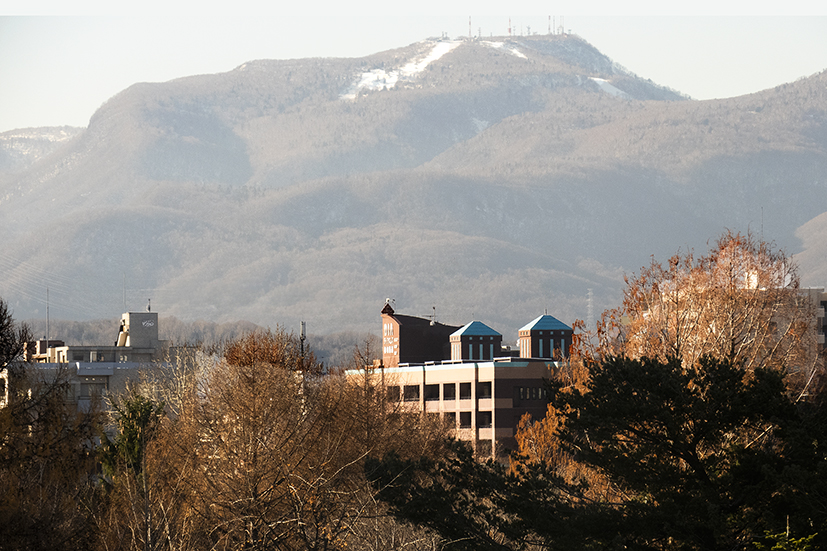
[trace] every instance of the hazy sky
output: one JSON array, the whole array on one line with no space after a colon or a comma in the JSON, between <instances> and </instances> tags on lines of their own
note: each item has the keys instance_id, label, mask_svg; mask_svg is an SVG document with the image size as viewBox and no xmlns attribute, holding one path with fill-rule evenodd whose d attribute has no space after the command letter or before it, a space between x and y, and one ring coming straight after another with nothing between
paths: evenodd
<instances>
[{"instance_id":1,"label":"hazy sky","mask_svg":"<svg viewBox=\"0 0 827 551\"><path fill-rule=\"evenodd\" d=\"M147 2L142 13L163 13L164 17L115 13L91 1L68 17L66 8L28 3L16 5L14 0L7 6L0 5L0 14L50 13L58 16L33 16L9 15L0 17L0 132L23 127L68 125L85 127L95 110L106 100L135 82L158 82L188 75L228 71L251 59L281 59L323 56L358 57L447 33L451 37L468 36L470 12L472 32L483 36L507 34L509 15L474 15L474 7L487 14L504 7L490 3L446 4L451 10L441 10L438 2L425 1L418 13L393 13L379 7L378 15L355 15L370 12L370 2L356 5L358 9L344 9L354 4L337 3L328 9L322 4L293 9L293 13L256 12L250 6L226 14L214 8L193 16L180 6L165 11L166 4ZM659 10L655 16L635 4L618 14L618 4L607 4L601 9L570 9L586 15L563 15L566 27L636 74L700 99L728 97L754 92L827 69L827 18L825 14L800 16L676 15ZM521 15L516 11L510 15L513 34L547 33L550 15L560 24L560 14ZM543 13L545 7L519 4L524 13ZM713 9L711 13L738 14L737 9Z\"/></svg>"}]
</instances>

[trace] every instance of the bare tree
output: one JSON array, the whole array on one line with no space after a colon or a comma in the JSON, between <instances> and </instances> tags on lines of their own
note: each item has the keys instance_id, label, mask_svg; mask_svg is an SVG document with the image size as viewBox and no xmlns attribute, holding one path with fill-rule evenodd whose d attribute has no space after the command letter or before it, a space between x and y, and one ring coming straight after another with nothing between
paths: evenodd
<instances>
[{"instance_id":1,"label":"bare tree","mask_svg":"<svg viewBox=\"0 0 827 551\"><path fill-rule=\"evenodd\" d=\"M23 359L26 344L33 339L29 327L25 324L17 324L14 319L10 310L6 302L0 297L0 373L10 365Z\"/></svg>"},{"instance_id":2,"label":"bare tree","mask_svg":"<svg viewBox=\"0 0 827 551\"><path fill-rule=\"evenodd\" d=\"M726 232L716 241L707 255L697 258L692 252L674 255L666 266L654 260L638 274L627 277L623 303L619 308L605 312L598 327L599 345L591 354L658 358L679 357L687 365L694 365L704 355L725 359L749 371L759 367L785 369L790 375L791 388L803 392L815 371L820 369L822 360L816 338L814 306L801 291L796 265L784 252L750 234Z\"/></svg>"},{"instance_id":3,"label":"bare tree","mask_svg":"<svg viewBox=\"0 0 827 551\"><path fill-rule=\"evenodd\" d=\"M389 447L387 435L396 433L408 446L422 440L414 434L388 429L390 423L375 418L389 419L381 389L349 382L344 375L320 375L321 368L310 351L302 355L295 338L280 330L248 336L224 346L224 358L204 371L176 421L172 463L180 465L186 490L192 530L199 531L203 546L224 549L339 549L352 540L359 524L375 514L373 493L363 474L363 460L372 451Z\"/></svg>"},{"instance_id":4,"label":"bare tree","mask_svg":"<svg viewBox=\"0 0 827 551\"><path fill-rule=\"evenodd\" d=\"M99 410L95 403L87 411L78 411L74 403L66 399L68 391L68 373L63 368L48 373L18 364L11 372L8 402L0 410L0 539L3 548L36 550L59 549L87 549L94 539L94 524L90 523L86 511L77 504L94 502L95 453L94 443L100 427Z\"/></svg>"}]
</instances>

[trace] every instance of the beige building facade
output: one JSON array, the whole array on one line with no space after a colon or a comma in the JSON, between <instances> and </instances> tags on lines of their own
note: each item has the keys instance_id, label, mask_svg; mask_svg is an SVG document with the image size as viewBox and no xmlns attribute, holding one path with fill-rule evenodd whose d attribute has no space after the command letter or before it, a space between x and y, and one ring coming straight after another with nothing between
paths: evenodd
<instances>
[{"instance_id":1,"label":"beige building facade","mask_svg":"<svg viewBox=\"0 0 827 551\"><path fill-rule=\"evenodd\" d=\"M189 356L186 349L178 348L172 349L168 342L159 340L158 314L154 312L128 312L123 314L116 332L113 327L113 345L67 345L62 341L45 339L29 343L25 355L25 368L31 370L36 377L48 380L60 379L67 382L66 398L82 409L86 409L94 402L109 394L125 391L128 381L138 381L140 370L159 365L169 365L170 361L185 361ZM0 405L7 403L8 397L12 384L9 380L9 370L5 369L0 376Z\"/></svg>"},{"instance_id":2,"label":"beige building facade","mask_svg":"<svg viewBox=\"0 0 827 551\"><path fill-rule=\"evenodd\" d=\"M418 365L408 365L382 369L389 397L400 402L404 409L440 417L458 439L470 442L479 457L503 456L510 450L516 449L515 432L521 417L528 413L535 419L541 419L546 415L547 402L544 381L553 377L564 363L536 359L502 358L489 361L456 361L428 362ZM357 376L360 371L349 371L348 376Z\"/></svg>"}]
</instances>

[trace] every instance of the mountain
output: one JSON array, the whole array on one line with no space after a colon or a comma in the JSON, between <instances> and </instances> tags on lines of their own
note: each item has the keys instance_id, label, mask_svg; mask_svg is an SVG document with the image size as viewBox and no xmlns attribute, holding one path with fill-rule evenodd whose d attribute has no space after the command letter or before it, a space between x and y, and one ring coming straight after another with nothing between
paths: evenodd
<instances>
[{"instance_id":1,"label":"mountain","mask_svg":"<svg viewBox=\"0 0 827 551\"><path fill-rule=\"evenodd\" d=\"M59 127L27 128L0 133L0 175L21 172L39 160L53 153L68 141L82 132L82 128L64 126Z\"/></svg>"},{"instance_id":2,"label":"mountain","mask_svg":"<svg viewBox=\"0 0 827 551\"><path fill-rule=\"evenodd\" d=\"M436 314L438 320L459 325L477 318L515 340L517 329L545 310L568 323L588 317L588 291L592 289L594 314L618 302L625 274L687 247L700 249L726 229L759 232L799 256L807 285L825 284L823 215L827 201L827 72L748 96L698 102L630 73L577 36L554 35L484 40L431 40L357 59L254 60L227 73L187 77L160 84L135 84L109 100L93 115L88 128L19 172L0 174L0 228L5 242L0 254L0 294L10 302L18 318L44 316L47 286L53 316L71 319L114 317L124 308L141 309L151 297L153 308L184 320L249 321L261 325L293 327L302 318L314 333L375 331L384 298L394 297L396 311L414 315Z\"/></svg>"}]
</instances>

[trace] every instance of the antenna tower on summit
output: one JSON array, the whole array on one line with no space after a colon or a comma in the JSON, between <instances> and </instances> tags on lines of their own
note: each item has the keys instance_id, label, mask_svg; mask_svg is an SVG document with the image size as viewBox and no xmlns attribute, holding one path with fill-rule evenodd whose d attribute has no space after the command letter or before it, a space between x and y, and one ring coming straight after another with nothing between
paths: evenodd
<instances>
[{"instance_id":1,"label":"antenna tower on summit","mask_svg":"<svg viewBox=\"0 0 827 551\"><path fill-rule=\"evenodd\" d=\"M593 290L589 287L587 297L587 329L591 329L594 324L593 295Z\"/></svg>"},{"instance_id":2,"label":"antenna tower on summit","mask_svg":"<svg viewBox=\"0 0 827 551\"><path fill-rule=\"evenodd\" d=\"M469 39L473 38L472 31L472 21L470 15L469 17Z\"/></svg>"},{"instance_id":3,"label":"antenna tower on summit","mask_svg":"<svg viewBox=\"0 0 827 551\"><path fill-rule=\"evenodd\" d=\"M512 33L511 20L510 16L509 18L508 27L508 36L510 37Z\"/></svg>"}]
</instances>

